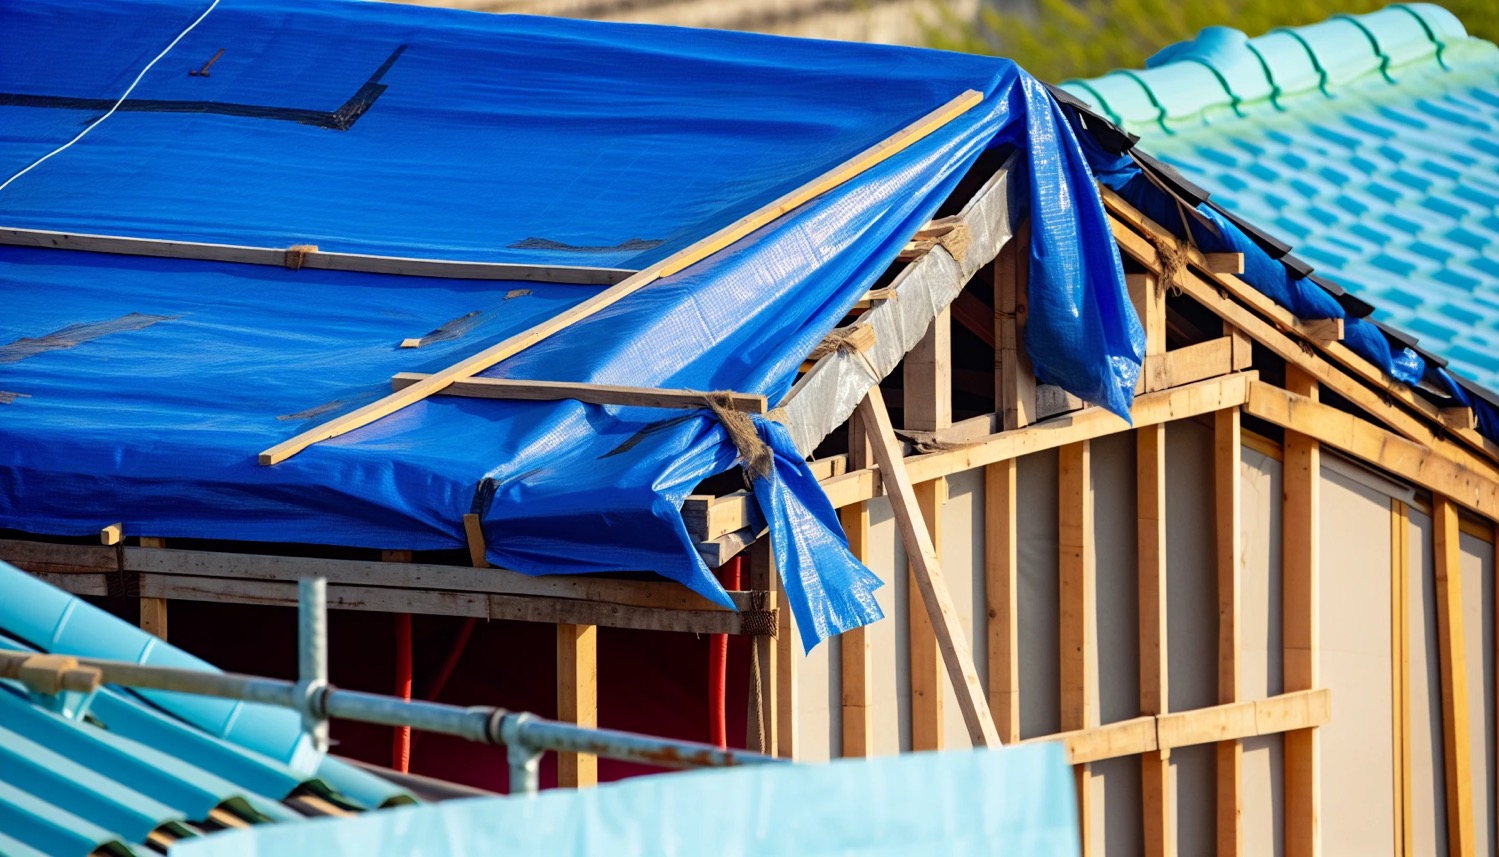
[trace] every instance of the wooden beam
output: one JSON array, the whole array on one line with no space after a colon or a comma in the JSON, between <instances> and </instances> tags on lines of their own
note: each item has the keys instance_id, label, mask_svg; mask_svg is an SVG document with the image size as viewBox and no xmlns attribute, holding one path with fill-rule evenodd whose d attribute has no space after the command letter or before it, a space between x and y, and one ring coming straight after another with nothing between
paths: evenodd
<instances>
[{"instance_id":1,"label":"wooden beam","mask_svg":"<svg viewBox=\"0 0 1499 857\"><path fill-rule=\"evenodd\" d=\"M1162 355L1167 352L1165 291L1159 283L1159 275L1153 272L1139 274L1126 275L1126 284L1129 296L1146 334L1146 356Z\"/></svg>"},{"instance_id":2,"label":"wooden beam","mask_svg":"<svg viewBox=\"0 0 1499 857\"><path fill-rule=\"evenodd\" d=\"M779 662L776 638L761 636L752 641L747 749L767 755L778 755L780 746L779 733ZM769 544L767 539L750 547L748 567L748 580L751 587L765 593L765 606L778 609L777 634L789 635L788 620L779 614L778 594L781 584L773 562Z\"/></svg>"},{"instance_id":3,"label":"wooden beam","mask_svg":"<svg viewBox=\"0 0 1499 857\"><path fill-rule=\"evenodd\" d=\"M1203 254L1204 263L1211 272L1221 274L1241 274L1245 271L1243 254L1235 252L1212 252Z\"/></svg>"},{"instance_id":4,"label":"wooden beam","mask_svg":"<svg viewBox=\"0 0 1499 857\"><path fill-rule=\"evenodd\" d=\"M1060 448L1058 465L1059 537L1060 725L1063 731L1090 729L1099 725L1097 673L1097 634L1093 496L1090 441L1083 441ZM1084 763L1074 767L1084 856L1092 852L1092 789L1090 764Z\"/></svg>"},{"instance_id":5,"label":"wooden beam","mask_svg":"<svg viewBox=\"0 0 1499 857\"><path fill-rule=\"evenodd\" d=\"M163 640L167 640L168 606L166 599L158 598L140 597L139 602L139 625L141 629ZM160 549L166 547L166 539L154 537L140 537L140 547L146 549Z\"/></svg>"},{"instance_id":6,"label":"wooden beam","mask_svg":"<svg viewBox=\"0 0 1499 857\"><path fill-rule=\"evenodd\" d=\"M1433 495L1433 536L1435 560L1435 590L1437 613L1442 716L1443 755L1448 853L1454 857L1470 857L1476 852L1471 764L1469 708L1463 613L1460 540L1457 506L1444 496Z\"/></svg>"},{"instance_id":7,"label":"wooden beam","mask_svg":"<svg viewBox=\"0 0 1499 857\"><path fill-rule=\"evenodd\" d=\"M1283 686L1287 691L1306 690L1319 686L1318 564L1319 548L1320 445L1314 437L1287 430L1284 444L1282 524L1282 630ZM1320 855L1320 756L1317 733L1312 729L1289 733L1284 738L1285 846L1287 856ZM1287 390L1312 401L1318 394L1317 380L1293 365L1286 366Z\"/></svg>"},{"instance_id":8,"label":"wooden beam","mask_svg":"<svg viewBox=\"0 0 1499 857\"><path fill-rule=\"evenodd\" d=\"M1214 472L1218 623L1218 700L1220 704L1236 703L1241 696L1240 553L1241 485L1241 422L1239 408L1218 411L1214 421ZM1242 743L1234 740L1220 743L1216 748L1217 854L1226 857L1242 853L1242 790Z\"/></svg>"},{"instance_id":9,"label":"wooden beam","mask_svg":"<svg viewBox=\"0 0 1499 857\"><path fill-rule=\"evenodd\" d=\"M1344 337L1345 320L1341 318L1332 318L1316 320L1304 321L1301 328L1301 332L1314 342L1324 344L1342 341Z\"/></svg>"},{"instance_id":10,"label":"wooden beam","mask_svg":"<svg viewBox=\"0 0 1499 857\"><path fill-rule=\"evenodd\" d=\"M298 268L470 280L524 281L556 284L613 285L629 277L634 272L622 269L439 260L328 252L300 244L295 250ZM0 228L0 245L48 248L133 256L227 262L275 267L289 267L287 249L10 228Z\"/></svg>"},{"instance_id":11,"label":"wooden beam","mask_svg":"<svg viewBox=\"0 0 1499 857\"><path fill-rule=\"evenodd\" d=\"M1029 302L1028 288L1029 278L1030 226L1027 221L1018 226L1013 237L1002 248L994 263L995 338L998 344L995 357L996 377L996 400L995 411L1001 418L1001 428L1005 430L1019 429L1036 421L1036 381L1033 368L1025 348L1024 341Z\"/></svg>"},{"instance_id":12,"label":"wooden beam","mask_svg":"<svg viewBox=\"0 0 1499 857\"><path fill-rule=\"evenodd\" d=\"M998 747L1000 741L956 611L944 581L934 546L922 519L915 493L905 468L879 388L874 386L861 403L858 412L866 427L876 461L885 476L893 510L909 557L914 563L916 583L930 612L930 619L972 743L977 747Z\"/></svg>"},{"instance_id":13,"label":"wooden beam","mask_svg":"<svg viewBox=\"0 0 1499 857\"><path fill-rule=\"evenodd\" d=\"M831 170L765 206L563 312L379 400L274 445L259 455L259 464L272 466L314 443L347 433L436 393L456 381L465 380L568 327L599 312L660 278L668 277L720 251L816 197L835 188L917 142L981 102L981 93L970 90Z\"/></svg>"},{"instance_id":14,"label":"wooden beam","mask_svg":"<svg viewBox=\"0 0 1499 857\"><path fill-rule=\"evenodd\" d=\"M1221 337L1160 354L1147 355L1136 392L1154 391L1181 386L1210 378L1226 375L1234 372L1233 359L1233 340L1228 337Z\"/></svg>"},{"instance_id":15,"label":"wooden beam","mask_svg":"<svg viewBox=\"0 0 1499 857\"><path fill-rule=\"evenodd\" d=\"M571 400L594 404L682 409L706 408L705 393L699 391L561 382L479 378L471 378L452 383L435 394L443 395L504 400L546 401ZM740 393L720 393L732 409L753 414L765 414L768 410L766 396ZM392 377L392 389L398 391L432 377L426 374L405 372Z\"/></svg>"},{"instance_id":16,"label":"wooden beam","mask_svg":"<svg viewBox=\"0 0 1499 857\"><path fill-rule=\"evenodd\" d=\"M1159 752L1169 755L1170 749L1244 739L1313 728L1327 723L1331 718L1330 692L1327 688L1308 691L1288 692L1272 697L1156 716L1148 715L1086 729L1030 738L1019 743L1027 744L1055 741L1062 742L1073 765Z\"/></svg>"},{"instance_id":17,"label":"wooden beam","mask_svg":"<svg viewBox=\"0 0 1499 857\"><path fill-rule=\"evenodd\" d=\"M871 650L867 627L862 626L840 634L841 706L842 742L841 753L843 757L867 757L873 755L873 699ZM867 503L861 502L837 510L852 555L861 562L869 561L869 539L870 517ZM851 466L862 468L870 464L871 454L862 421L855 419L848 422L849 440L848 460Z\"/></svg>"},{"instance_id":18,"label":"wooden beam","mask_svg":"<svg viewBox=\"0 0 1499 857\"><path fill-rule=\"evenodd\" d=\"M1168 712L1169 663L1167 656L1168 583L1166 557L1166 424L1160 423L1136 429L1137 549L1140 678L1139 691L1140 711L1151 718L1153 733L1154 717ZM1147 857L1170 857L1175 854L1174 798L1168 753L1153 746L1145 751L1141 761L1144 849Z\"/></svg>"},{"instance_id":19,"label":"wooden beam","mask_svg":"<svg viewBox=\"0 0 1499 857\"><path fill-rule=\"evenodd\" d=\"M1017 462L1013 459L985 466L985 588L987 604L989 703L1001 740L1009 744L1020 740L1020 689L1018 592L1019 588Z\"/></svg>"},{"instance_id":20,"label":"wooden beam","mask_svg":"<svg viewBox=\"0 0 1499 857\"><path fill-rule=\"evenodd\" d=\"M598 727L597 660L597 626L561 623L556 626L557 644L557 698L559 720L587 727ZM598 783L597 756L559 751L557 755L557 774L559 787L584 788Z\"/></svg>"},{"instance_id":21,"label":"wooden beam","mask_svg":"<svg viewBox=\"0 0 1499 857\"><path fill-rule=\"evenodd\" d=\"M1326 443L1436 493L1445 494L1454 501L1492 520L1499 520L1499 484L1469 470L1426 447L1379 428L1352 415L1318 403L1313 399L1257 382L1252 385L1245 410L1252 415Z\"/></svg>"},{"instance_id":22,"label":"wooden beam","mask_svg":"<svg viewBox=\"0 0 1499 857\"><path fill-rule=\"evenodd\" d=\"M1207 280L1188 269L1177 278L1177 286L1224 319L1242 328L1282 358L1316 374L1321 383L1374 414L1411 439L1427 444L1431 429L1411 420L1408 415L1383 401L1390 398L1435 423L1440 421L1440 408L1384 375L1383 371L1338 342L1326 341L1324 331L1313 328L1237 277L1211 273L1195 247L1185 246L1191 266L1206 273ZM1100 188L1111 217L1111 228L1122 252L1155 271L1159 261L1153 245L1130 228L1151 233L1169 245L1183 246L1167 231L1147 219L1114 192ZM1452 428L1451 433L1488 462L1499 459L1499 445L1466 428ZM1290 331L1336 362L1354 378L1339 372L1326 372L1327 364L1312 353L1305 353L1276 330ZM1378 394L1361 385L1355 378L1376 387ZM1234 300L1254 308L1251 313Z\"/></svg>"},{"instance_id":23,"label":"wooden beam","mask_svg":"<svg viewBox=\"0 0 1499 857\"><path fill-rule=\"evenodd\" d=\"M939 750L944 747L943 661L929 612L915 578L920 574L916 559L908 555L908 608L911 746L913 751ZM903 360L904 423L907 430L939 432L951 426L952 403L951 314L945 307L934 316L925 333ZM939 562L943 545L942 510L947 500L947 483L943 477L914 485L915 497Z\"/></svg>"}]
</instances>

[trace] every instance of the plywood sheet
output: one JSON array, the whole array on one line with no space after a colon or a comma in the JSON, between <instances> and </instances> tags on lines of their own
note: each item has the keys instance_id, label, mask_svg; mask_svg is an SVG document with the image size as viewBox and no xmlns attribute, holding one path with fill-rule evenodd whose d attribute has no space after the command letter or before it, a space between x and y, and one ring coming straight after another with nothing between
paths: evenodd
<instances>
[{"instance_id":1,"label":"plywood sheet","mask_svg":"<svg viewBox=\"0 0 1499 857\"><path fill-rule=\"evenodd\" d=\"M1336 464L1322 467L1320 522L1319 665L1322 685L1331 689L1335 707L1333 721L1321 729L1321 760L1324 784L1321 797L1322 844L1326 854L1388 854L1395 848L1392 666L1391 656L1390 539L1391 496L1369 487L1369 480L1354 479Z\"/></svg>"},{"instance_id":2,"label":"plywood sheet","mask_svg":"<svg viewBox=\"0 0 1499 857\"><path fill-rule=\"evenodd\" d=\"M1241 690L1245 698L1263 698L1282 693L1281 658L1281 462L1245 445L1241 454ZM1282 738L1277 735L1243 741L1242 771L1243 854L1276 857L1284 853L1283 777L1284 759Z\"/></svg>"},{"instance_id":3,"label":"plywood sheet","mask_svg":"<svg viewBox=\"0 0 1499 857\"><path fill-rule=\"evenodd\" d=\"M887 619L868 626L871 660L869 680L873 707L871 748L874 755L887 755L910 750L908 647L907 635L898 627L905 624L890 617L905 617L905 592L908 578L904 550L888 500L882 497L869 501L870 516L869 567L887 584L876 591L877 600Z\"/></svg>"},{"instance_id":4,"label":"plywood sheet","mask_svg":"<svg viewBox=\"0 0 1499 857\"><path fill-rule=\"evenodd\" d=\"M1057 452L1053 450L1022 457L1018 462L1017 485L1017 530L1019 534L1019 622L1021 717L1020 731L1022 738L1056 733L1060 729L1059 686L1058 518Z\"/></svg>"},{"instance_id":5,"label":"plywood sheet","mask_svg":"<svg viewBox=\"0 0 1499 857\"><path fill-rule=\"evenodd\" d=\"M941 566L979 675L987 690L988 643L984 635L986 627L982 614L986 604L984 571L984 487L983 470L977 469L948 477L949 498L943 512L943 539ZM944 678L944 740L946 749L971 748L972 743L951 682Z\"/></svg>"}]
</instances>

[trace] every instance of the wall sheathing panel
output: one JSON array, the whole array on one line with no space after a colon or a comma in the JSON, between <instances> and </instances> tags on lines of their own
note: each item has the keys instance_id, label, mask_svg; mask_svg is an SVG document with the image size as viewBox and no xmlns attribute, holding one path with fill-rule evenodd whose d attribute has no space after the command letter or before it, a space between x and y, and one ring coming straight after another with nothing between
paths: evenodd
<instances>
[{"instance_id":1,"label":"wall sheathing panel","mask_svg":"<svg viewBox=\"0 0 1499 857\"><path fill-rule=\"evenodd\" d=\"M1281 462L1246 445L1241 451L1241 691L1246 699L1266 698L1282 693L1281 654ZM1243 741L1243 854L1275 857L1284 854L1284 753L1282 736L1272 735Z\"/></svg>"},{"instance_id":2,"label":"wall sheathing panel","mask_svg":"<svg viewBox=\"0 0 1499 857\"><path fill-rule=\"evenodd\" d=\"M830 665L841 665L841 638L835 635L804 656L799 650L792 656L800 659L796 674L798 689L796 720L798 725L798 761L825 762L837 757L842 746L841 693L841 673L839 669L830 669Z\"/></svg>"},{"instance_id":3,"label":"wall sheathing panel","mask_svg":"<svg viewBox=\"0 0 1499 857\"><path fill-rule=\"evenodd\" d=\"M986 604L984 566L984 481L982 469L975 469L948 477L948 500L943 509L943 541L940 559L943 574L981 681L987 678L988 648L985 636L986 625L981 615ZM944 750L971 748L972 744L952 683L943 677Z\"/></svg>"},{"instance_id":4,"label":"wall sheathing panel","mask_svg":"<svg viewBox=\"0 0 1499 857\"><path fill-rule=\"evenodd\" d=\"M1060 730L1060 694L1058 554L1058 454L1053 450L1022 457L1018 460L1017 487L1018 504L1017 519L1019 570L1019 626L1021 719L1020 730L1022 738L1053 734Z\"/></svg>"},{"instance_id":5,"label":"wall sheathing panel","mask_svg":"<svg viewBox=\"0 0 1499 857\"><path fill-rule=\"evenodd\" d=\"M1410 590L1409 599L1411 777L1413 795L1411 824L1416 854L1447 854L1440 671L1438 650L1432 520L1429 515L1412 507L1409 511Z\"/></svg>"},{"instance_id":6,"label":"wall sheathing panel","mask_svg":"<svg viewBox=\"0 0 1499 857\"><path fill-rule=\"evenodd\" d=\"M1325 854L1387 854L1395 848L1394 790L1392 661L1390 575L1390 497L1347 471L1354 467L1327 456L1323 460L1320 513L1320 593L1318 617L1321 630L1319 658L1321 684L1332 691L1334 719L1320 731L1323 780L1320 821Z\"/></svg>"},{"instance_id":7,"label":"wall sheathing panel","mask_svg":"<svg viewBox=\"0 0 1499 857\"><path fill-rule=\"evenodd\" d=\"M1469 720L1475 850L1477 854L1495 854L1495 740L1494 581L1494 545L1464 533L1460 538L1464 611L1465 653L1469 686Z\"/></svg>"},{"instance_id":8,"label":"wall sheathing panel","mask_svg":"<svg viewBox=\"0 0 1499 857\"><path fill-rule=\"evenodd\" d=\"M872 755L889 755L910 750L909 680L906 634L902 629L903 621L889 619L868 625L871 665L868 681L871 688ZM870 500L869 568L887 583L876 591L876 598L886 617L904 617L907 576L904 550L888 499L881 497Z\"/></svg>"},{"instance_id":9,"label":"wall sheathing panel","mask_svg":"<svg viewBox=\"0 0 1499 857\"><path fill-rule=\"evenodd\" d=\"M1171 711L1184 711L1217 705L1217 605L1214 532L1211 516L1214 506L1213 475L1213 438L1211 429L1191 420L1168 424L1166 450L1169 707ZM1216 749L1210 745L1173 749L1171 759L1176 803L1177 843L1180 854L1209 854L1214 850L1216 839L1215 771Z\"/></svg>"},{"instance_id":10,"label":"wall sheathing panel","mask_svg":"<svg viewBox=\"0 0 1499 857\"><path fill-rule=\"evenodd\" d=\"M1094 493L1094 542L1097 576L1096 591L1100 722L1109 723L1139 716L1139 643L1135 461L1135 433L1124 432L1092 441L1092 485ZM1132 756L1093 763L1092 787L1093 831L1103 831L1102 837L1095 833L1093 855L1139 855L1143 842L1140 757Z\"/></svg>"}]
</instances>

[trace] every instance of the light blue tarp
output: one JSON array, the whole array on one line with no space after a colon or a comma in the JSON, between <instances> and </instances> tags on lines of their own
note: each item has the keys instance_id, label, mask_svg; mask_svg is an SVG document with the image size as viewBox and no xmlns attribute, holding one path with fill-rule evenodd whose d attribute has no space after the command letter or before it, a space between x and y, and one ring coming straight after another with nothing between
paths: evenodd
<instances>
[{"instance_id":1,"label":"light blue tarp","mask_svg":"<svg viewBox=\"0 0 1499 857\"><path fill-rule=\"evenodd\" d=\"M873 283L986 147L1018 147L1033 218L1028 349L1041 379L1127 414L1143 346L1087 165L1070 126L1043 88L1008 61L908 49L472 13L340 0L177 2L154 0L0 2L0 225L36 229L433 258L635 268L659 260L844 161L971 88L983 103L900 154L701 263L660 281L484 373L496 377L786 394L801 361ZM492 563L530 573L654 570L728 606L726 595L695 552L677 510L699 480L732 467L736 453L710 413L434 397L270 468L256 465L257 452L386 393L394 372L433 372L597 293L595 287L424 279L0 247L0 403L0 526L53 535L84 535L123 519L127 533L425 550L463 546L462 515L480 513ZM775 477L757 485L805 644L876 618L875 577L851 557L824 496L776 428L760 428L778 453ZM424 348L399 349L400 341L441 330Z\"/></svg>"},{"instance_id":2,"label":"light blue tarp","mask_svg":"<svg viewBox=\"0 0 1499 857\"><path fill-rule=\"evenodd\" d=\"M185 841L170 851L174 857L279 857L290 854L351 855L401 854L406 855L495 854L536 855L711 855L729 857L851 854L880 856L997 854L1054 857L1080 854L1073 778L1060 744L1044 744L995 750L911 754L817 765L764 766L643 777L586 790L553 790L532 797L464 800L363 815L357 818L255 828Z\"/></svg>"}]
</instances>

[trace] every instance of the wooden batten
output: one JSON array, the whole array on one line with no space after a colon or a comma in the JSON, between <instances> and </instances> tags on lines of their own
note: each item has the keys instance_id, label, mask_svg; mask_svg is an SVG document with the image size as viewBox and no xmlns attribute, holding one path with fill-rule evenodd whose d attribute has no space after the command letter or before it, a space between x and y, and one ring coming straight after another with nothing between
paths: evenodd
<instances>
[{"instance_id":1,"label":"wooden batten","mask_svg":"<svg viewBox=\"0 0 1499 857\"><path fill-rule=\"evenodd\" d=\"M1409 513L1407 504L1399 500L1391 500L1391 557L1392 725L1395 838L1395 853L1401 857L1415 857L1413 803L1410 692L1410 579Z\"/></svg>"},{"instance_id":2,"label":"wooden batten","mask_svg":"<svg viewBox=\"0 0 1499 857\"><path fill-rule=\"evenodd\" d=\"M573 400L593 404L682 409L698 409L706 407L705 398L708 394L698 391L578 383L485 378L471 378L451 383L440 391L438 395L506 400L546 401ZM712 394L724 405L735 410L753 414L765 414L768 410L766 397L754 394L725 392ZM398 391L418 383L431 376L421 373L399 373L392 378L392 389Z\"/></svg>"}]
</instances>

